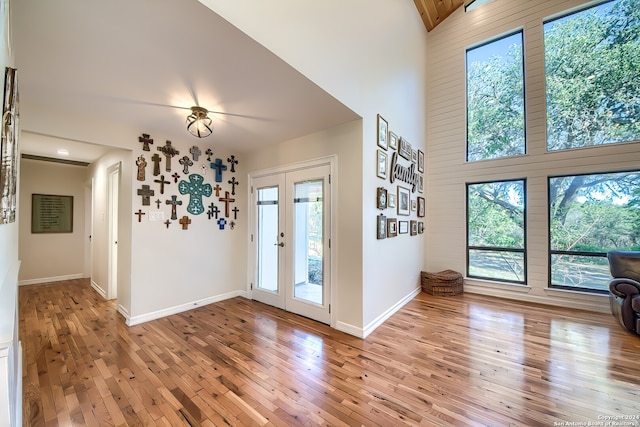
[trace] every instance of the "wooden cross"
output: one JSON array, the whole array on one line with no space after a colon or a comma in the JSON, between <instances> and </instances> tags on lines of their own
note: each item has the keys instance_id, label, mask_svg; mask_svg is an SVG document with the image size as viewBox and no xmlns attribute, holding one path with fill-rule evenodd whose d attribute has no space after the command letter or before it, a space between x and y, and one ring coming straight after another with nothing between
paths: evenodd
<instances>
[{"instance_id":1,"label":"wooden cross","mask_svg":"<svg viewBox=\"0 0 640 427\"><path fill-rule=\"evenodd\" d=\"M202 153L200 149L196 146L192 146L190 150L189 151L192 155L194 161L198 161L201 154Z\"/></svg>"},{"instance_id":2,"label":"wooden cross","mask_svg":"<svg viewBox=\"0 0 640 427\"><path fill-rule=\"evenodd\" d=\"M172 221L177 219L177 215L176 208L178 205L182 205L182 201L177 200L177 196L176 195L172 195L170 200L166 200L166 205L171 205L171 217Z\"/></svg>"},{"instance_id":3,"label":"wooden cross","mask_svg":"<svg viewBox=\"0 0 640 427\"><path fill-rule=\"evenodd\" d=\"M161 156L156 153L151 157L151 159L154 165L153 171L153 175L156 176L160 175L160 168Z\"/></svg>"},{"instance_id":4,"label":"wooden cross","mask_svg":"<svg viewBox=\"0 0 640 427\"><path fill-rule=\"evenodd\" d=\"M149 134L142 134L141 138L140 136L139 139L139 143L140 141L143 145L143 151L150 151L150 149L149 145L154 143L154 141L155 140L151 139Z\"/></svg>"},{"instance_id":5,"label":"wooden cross","mask_svg":"<svg viewBox=\"0 0 640 427\"><path fill-rule=\"evenodd\" d=\"M190 174L189 173L188 167L192 165L193 165L193 161L187 156L185 154L179 161L180 164L183 165L183 173L186 175Z\"/></svg>"},{"instance_id":6,"label":"wooden cross","mask_svg":"<svg viewBox=\"0 0 640 427\"><path fill-rule=\"evenodd\" d=\"M215 162L211 163L210 167L215 170L216 174L215 178L215 182L222 182L222 172L227 170L227 166L222 164L222 159L218 158L216 158Z\"/></svg>"},{"instance_id":7,"label":"wooden cross","mask_svg":"<svg viewBox=\"0 0 640 427\"><path fill-rule=\"evenodd\" d=\"M172 176L174 180L174 183L177 183L180 177L181 176L177 173L174 173Z\"/></svg>"},{"instance_id":8,"label":"wooden cross","mask_svg":"<svg viewBox=\"0 0 640 427\"><path fill-rule=\"evenodd\" d=\"M205 151L205 153L207 156L207 161L211 162L211 156L213 155L213 151L209 148Z\"/></svg>"},{"instance_id":9,"label":"wooden cross","mask_svg":"<svg viewBox=\"0 0 640 427\"><path fill-rule=\"evenodd\" d=\"M232 231L235 227L235 223L236 222L232 221L229 224L231 230L232 228Z\"/></svg>"},{"instance_id":10,"label":"wooden cross","mask_svg":"<svg viewBox=\"0 0 640 427\"><path fill-rule=\"evenodd\" d=\"M220 212L220 211L216 205L213 204L215 203L211 203L207 212L208 219L210 219L215 216L215 219L218 219L218 215Z\"/></svg>"},{"instance_id":11,"label":"wooden cross","mask_svg":"<svg viewBox=\"0 0 640 427\"><path fill-rule=\"evenodd\" d=\"M206 196L207 197L211 196L212 192L212 188L210 184L203 184L204 178L200 175L194 174L189 176L189 182L184 180L179 182L178 186L180 194L190 194L190 199L187 208L188 212L194 215L198 215L206 211L202 202L202 197Z\"/></svg>"},{"instance_id":12,"label":"wooden cross","mask_svg":"<svg viewBox=\"0 0 640 427\"><path fill-rule=\"evenodd\" d=\"M215 196L218 197L220 196L220 190L222 190L222 186L221 188L217 183L216 185L213 189L215 192Z\"/></svg>"},{"instance_id":13,"label":"wooden cross","mask_svg":"<svg viewBox=\"0 0 640 427\"><path fill-rule=\"evenodd\" d=\"M234 220L237 220L237 215L239 211L240 210L236 207L235 206L233 210L232 210L234 213Z\"/></svg>"},{"instance_id":14,"label":"wooden cross","mask_svg":"<svg viewBox=\"0 0 640 427\"><path fill-rule=\"evenodd\" d=\"M164 223L165 224L167 229L168 229L170 224L171 224L171 221L167 219Z\"/></svg>"},{"instance_id":15,"label":"wooden cross","mask_svg":"<svg viewBox=\"0 0 640 427\"><path fill-rule=\"evenodd\" d=\"M234 155L230 155L230 157L226 160L231 164L230 171L233 173L235 173L235 165L238 164L238 160L236 160Z\"/></svg>"},{"instance_id":16,"label":"wooden cross","mask_svg":"<svg viewBox=\"0 0 640 427\"><path fill-rule=\"evenodd\" d=\"M227 220L226 222L225 218L220 218L217 222L218 225L220 230L224 230L224 228L226 224Z\"/></svg>"},{"instance_id":17,"label":"wooden cross","mask_svg":"<svg viewBox=\"0 0 640 427\"><path fill-rule=\"evenodd\" d=\"M235 199L229 197L229 192L227 191L225 191L225 197L223 198L219 198L219 202L220 201L225 203L225 217L229 217L229 204L236 201L235 200Z\"/></svg>"},{"instance_id":18,"label":"wooden cross","mask_svg":"<svg viewBox=\"0 0 640 427\"><path fill-rule=\"evenodd\" d=\"M182 226L183 231L184 230L187 230L189 225L192 221L191 220L188 216L184 215L179 221L179 222Z\"/></svg>"},{"instance_id":19,"label":"wooden cross","mask_svg":"<svg viewBox=\"0 0 640 427\"><path fill-rule=\"evenodd\" d=\"M160 194L164 194L164 188L165 184L170 184L170 181L165 181L164 176L165 175L161 175L159 180L155 180L153 181L160 184Z\"/></svg>"},{"instance_id":20,"label":"wooden cross","mask_svg":"<svg viewBox=\"0 0 640 427\"><path fill-rule=\"evenodd\" d=\"M139 209L138 212L134 212L134 215L138 215L138 222L141 222L141 218L143 214L144 215L146 214L140 210L142 209Z\"/></svg>"},{"instance_id":21,"label":"wooden cross","mask_svg":"<svg viewBox=\"0 0 640 427\"><path fill-rule=\"evenodd\" d=\"M168 172L172 171L171 170L171 158L179 154L179 151L175 149L172 145L171 141L167 140L165 146L161 147L157 147L157 150L161 152L165 157L166 161L165 170Z\"/></svg>"},{"instance_id":22,"label":"wooden cross","mask_svg":"<svg viewBox=\"0 0 640 427\"><path fill-rule=\"evenodd\" d=\"M157 206L157 209L160 209L161 200L159 199L158 198L155 202Z\"/></svg>"},{"instance_id":23,"label":"wooden cross","mask_svg":"<svg viewBox=\"0 0 640 427\"><path fill-rule=\"evenodd\" d=\"M142 198L142 205L145 206L150 206L150 196L154 196L154 190L151 190L149 185L142 185L142 188L137 190L137 195L141 196Z\"/></svg>"},{"instance_id":24,"label":"wooden cross","mask_svg":"<svg viewBox=\"0 0 640 427\"><path fill-rule=\"evenodd\" d=\"M233 178L227 182L232 185L232 190L231 194L234 195L235 195L235 186L239 184L235 177L231 177Z\"/></svg>"},{"instance_id":25,"label":"wooden cross","mask_svg":"<svg viewBox=\"0 0 640 427\"><path fill-rule=\"evenodd\" d=\"M138 168L137 175L137 180L141 181L145 181L145 169L147 165L147 163L144 157L144 155L140 155L136 161L136 164Z\"/></svg>"}]
</instances>

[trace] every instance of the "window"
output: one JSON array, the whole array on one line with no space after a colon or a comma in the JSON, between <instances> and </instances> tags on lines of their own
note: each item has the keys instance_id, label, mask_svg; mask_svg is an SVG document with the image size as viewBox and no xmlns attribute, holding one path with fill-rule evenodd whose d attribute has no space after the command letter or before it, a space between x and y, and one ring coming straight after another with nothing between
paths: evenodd
<instances>
[{"instance_id":1,"label":"window","mask_svg":"<svg viewBox=\"0 0 640 427\"><path fill-rule=\"evenodd\" d=\"M467 161L473 161L519 155L525 154L525 134L522 31L516 33L471 49L466 51L467 69Z\"/></svg>"},{"instance_id":2,"label":"window","mask_svg":"<svg viewBox=\"0 0 640 427\"><path fill-rule=\"evenodd\" d=\"M640 0L618 0L593 7L544 23L544 30L547 118L547 150L559 150L636 140L640 139L640 54Z\"/></svg>"},{"instance_id":3,"label":"window","mask_svg":"<svg viewBox=\"0 0 640 427\"><path fill-rule=\"evenodd\" d=\"M525 215L525 180L513 180L509 181L467 184L467 276L472 277L524 284L526 276L525 230L526 226Z\"/></svg>"},{"instance_id":4,"label":"window","mask_svg":"<svg viewBox=\"0 0 640 427\"><path fill-rule=\"evenodd\" d=\"M640 250L640 171L552 177L548 179L550 240L550 282L553 287L604 293L608 291L609 269L606 254L611 249L628 250Z\"/></svg>"}]
</instances>

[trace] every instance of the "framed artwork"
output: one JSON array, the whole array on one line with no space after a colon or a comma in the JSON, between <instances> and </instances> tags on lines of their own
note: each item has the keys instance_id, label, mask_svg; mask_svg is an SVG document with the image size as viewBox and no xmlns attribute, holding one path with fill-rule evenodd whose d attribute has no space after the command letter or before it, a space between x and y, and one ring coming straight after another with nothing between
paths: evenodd
<instances>
[{"instance_id":1,"label":"framed artwork","mask_svg":"<svg viewBox=\"0 0 640 427\"><path fill-rule=\"evenodd\" d=\"M398 221L398 233L401 234L407 234L409 231L409 221Z\"/></svg>"},{"instance_id":2,"label":"framed artwork","mask_svg":"<svg viewBox=\"0 0 640 427\"><path fill-rule=\"evenodd\" d=\"M423 175L419 175L418 189L419 193L423 193L424 191L424 179Z\"/></svg>"},{"instance_id":3,"label":"framed artwork","mask_svg":"<svg viewBox=\"0 0 640 427\"><path fill-rule=\"evenodd\" d=\"M387 207L390 208L395 208L396 206L396 202L397 198L396 194L390 193L388 193L387 196Z\"/></svg>"},{"instance_id":4,"label":"framed artwork","mask_svg":"<svg viewBox=\"0 0 640 427\"><path fill-rule=\"evenodd\" d=\"M401 137L399 140L398 145L399 143L398 153L400 156L408 160L411 160L412 154L412 149L411 145L406 139Z\"/></svg>"},{"instance_id":5,"label":"framed artwork","mask_svg":"<svg viewBox=\"0 0 640 427\"><path fill-rule=\"evenodd\" d=\"M73 233L73 196L40 194L32 194L32 206L31 233Z\"/></svg>"},{"instance_id":6,"label":"framed artwork","mask_svg":"<svg viewBox=\"0 0 640 427\"><path fill-rule=\"evenodd\" d=\"M2 120L0 158L0 193L1 201L0 224L12 223L15 222L16 212L16 202L18 150L18 95L16 69L8 67L5 68L5 81Z\"/></svg>"},{"instance_id":7,"label":"framed artwork","mask_svg":"<svg viewBox=\"0 0 640 427\"><path fill-rule=\"evenodd\" d=\"M407 188L398 185L397 194L397 211L398 215L410 215L410 202L411 204L410 195L410 190Z\"/></svg>"},{"instance_id":8,"label":"framed artwork","mask_svg":"<svg viewBox=\"0 0 640 427\"><path fill-rule=\"evenodd\" d=\"M417 209L417 202L414 198L412 201L411 199L411 211L414 211L414 213Z\"/></svg>"},{"instance_id":9,"label":"framed artwork","mask_svg":"<svg viewBox=\"0 0 640 427\"><path fill-rule=\"evenodd\" d=\"M381 150L377 150L377 176L383 179L387 179L387 154Z\"/></svg>"},{"instance_id":10,"label":"framed artwork","mask_svg":"<svg viewBox=\"0 0 640 427\"><path fill-rule=\"evenodd\" d=\"M386 227L387 225L386 216L385 216L381 214L377 216L377 239L385 239L387 234L387 230Z\"/></svg>"},{"instance_id":11,"label":"framed artwork","mask_svg":"<svg viewBox=\"0 0 640 427\"><path fill-rule=\"evenodd\" d=\"M385 150L389 149L388 148L388 123L379 113L377 116L377 145Z\"/></svg>"},{"instance_id":12,"label":"framed artwork","mask_svg":"<svg viewBox=\"0 0 640 427\"><path fill-rule=\"evenodd\" d=\"M411 160L413 163L417 163L418 159L418 154L417 150L412 150Z\"/></svg>"},{"instance_id":13,"label":"framed artwork","mask_svg":"<svg viewBox=\"0 0 640 427\"><path fill-rule=\"evenodd\" d=\"M420 221L419 223L418 221L418 232L419 234L423 234L424 232L424 222Z\"/></svg>"},{"instance_id":14,"label":"framed artwork","mask_svg":"<svg viewBox=\"0 0 640 427\"><path fill-rule=\"evenodd\" d=\"M380 209L386 209L387 207L387 191L386 189L382 187L378 187L377 190L377 194L376 198L377 208Z\"/></svg>"},{"instance_id":15,"label":"framed artwork","mask_svg":"<svg viewBox=\"0 0 640 427\"><path fill-rule=\"evenodd\" d=\"M418 150L418 160L417 164L418 172L423 173L424 173L424 152L420 150Z\"/></svg>"},{"instance_id":16,"label":"framed artwork","mask_svg":"<svg viewBox=\"0 0 640 427\"><path fill-rule=\"evenodd\" d=\"M418 233L418 225L416 220L411 220L410 223L410 235L413 236L417 235Z\"/></svg>"},{"instance_id":17,"label":"framed artwork","mask_svg":"<svg viewBox=\"0 0 640 427\"><path fill-rule=\"evenodd\" d=\"M417 216L420 217L424 217L425 215L426 208L425 203L425 199L422 197L417 197Z\"/></svg>"},{"instance_id":18,"label":"framed artwork","mask_svg":"<svg viewBox=\"0 0 640 427\"><path fill-rule=\"evenodd\" d=\"M387 237L396 237L398 233L397 230L397 219L395 218L391 218L387 219Z\"/></svg>"},{"instance_id":19,"label":"framed artwork","mask_svg":"<svg viewBox=\"0 0 640 427\"><path fill-rule=\"evenodd\" d=\"M392 150L397 150L398 146L398 136L393 132L389 131L389 148L394 149Z\"/></svg>"}]
</instances>

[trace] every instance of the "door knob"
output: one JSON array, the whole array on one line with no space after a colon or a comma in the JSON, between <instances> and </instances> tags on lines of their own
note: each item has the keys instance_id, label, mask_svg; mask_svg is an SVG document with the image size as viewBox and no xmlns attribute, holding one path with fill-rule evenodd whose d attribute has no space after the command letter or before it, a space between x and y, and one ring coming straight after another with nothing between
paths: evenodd
<instances>
[{"instance_id":1,"label":"door knob","mask_svg":"<svg viewBox=\"0 0 640 427\"><path fill-rule=\"evenodd\" d=\"M284 247L285 243L284 245L284 242L279 242L281 243L275 243L274 245L282 247Z\"/></svg>"}]
</instances>

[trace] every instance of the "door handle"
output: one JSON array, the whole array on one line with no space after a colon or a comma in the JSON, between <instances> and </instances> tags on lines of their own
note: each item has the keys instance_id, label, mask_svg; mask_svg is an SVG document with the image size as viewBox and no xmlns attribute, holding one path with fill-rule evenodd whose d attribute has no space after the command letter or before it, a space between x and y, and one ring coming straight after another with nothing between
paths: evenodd
<instances>
[{"instance_id":1,"label":"door handle","mask_svg":"<svg viewBox=\"0 0 640 427\"><path fill-rule=\"evenodd\" d=\"M278 246L283 247L285 246L284 242L279 242L281 243L275 243L274 245Z\"/></svg>"}]
</instances>

